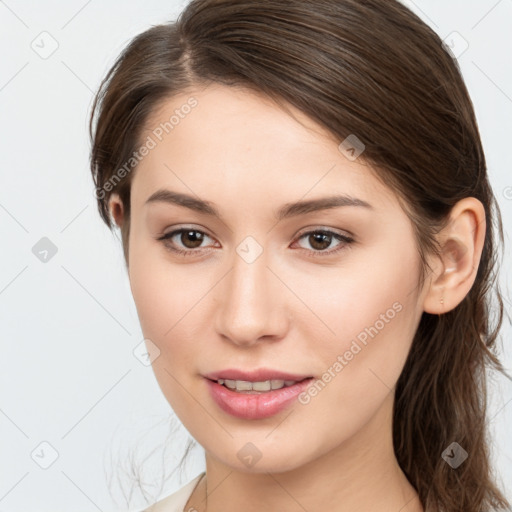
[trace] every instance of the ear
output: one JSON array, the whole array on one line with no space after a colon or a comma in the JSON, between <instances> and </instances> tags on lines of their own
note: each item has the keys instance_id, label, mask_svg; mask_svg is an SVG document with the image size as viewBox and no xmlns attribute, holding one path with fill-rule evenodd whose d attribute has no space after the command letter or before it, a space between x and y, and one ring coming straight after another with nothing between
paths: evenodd
<instances>
[{"instance_id":1,"label":"ear","mask_svg":"<svg viewBox=\"0 0 512 512\"><path fill-rule=\"evenodd\" d=\"M475 280L483 248L486 228L485 210L481 202L473 197L468 197L459 201L451 210L448 225L437 235L441 246L441 253L436 262L433 266L434 270L427 294L425 295L423 307L425 312L433 314L443 314L455 308L469 292Z\"/></svg>"},{"instance_id":2,"label":"ear","mask_svg":"<svg viewBox=\"0 0 512 512\"><path fill-rule=\"evenodd\" d=\"M112 194L109 200L109 209L111 216L114 220L117 226L120 228L122 227L124 220L124 207L122 201L117 193L112 193Z\"/></svg>"}]
</instances>

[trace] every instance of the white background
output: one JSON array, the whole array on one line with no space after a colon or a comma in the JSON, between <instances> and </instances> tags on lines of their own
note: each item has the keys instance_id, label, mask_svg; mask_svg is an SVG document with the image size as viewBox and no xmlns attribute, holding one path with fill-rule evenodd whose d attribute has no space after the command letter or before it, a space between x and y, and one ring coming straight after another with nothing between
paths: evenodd
<instances>
[{"instance_id":1,"label":"white background","mask_svg":"<svg viewBox=\"0 0 512 512\"><path fill-rule=\"evenodd\" d=\"M153 25L174 19L185 3L170 0L118 1L80 0L47 2L0 0L0 149L0 341L0 512L65 510L82 511L128 510L122 495L130 492L129 455L132 450L139 465L152 449L157 449L144 465L146 490L155 495L167 495L203 470L202 449L197 446L181 480L176 473L161 489L157 486L171 411L151 371L134 356L133 349L143 340L125 269L119 237L108 232L97 211L88 163L89 143L87 125L93 95L109 66L132 37ZM505 230L512 226L512 160L510 151L512 128L512 0L480 0L476 1L416 0L406 3L443 38L456 30L470 46L458 59L475 106L491 180L503 213ZM512 386L500 376L492 387L490 417L494 467L512 500ZM168 471L181 457L187 433L179 423L177 440L164 452ZM31 251L42 237L50 238L58 252L44 264ZM502 333L505 365L510 372L512 365L511 328L506 320ZM58 49L45 60L32 48L43 36L48 50L55 39ZM133 488L131 511L146 505L140 492ZM504 268L511 268L510 241L507 233ZM46 470L38 465L50 462L54 449L59 456ZM510 293L507 287L506 309L511 310ZM507 269L501 275L505 286Z\"/></svg>"}]
</instances>

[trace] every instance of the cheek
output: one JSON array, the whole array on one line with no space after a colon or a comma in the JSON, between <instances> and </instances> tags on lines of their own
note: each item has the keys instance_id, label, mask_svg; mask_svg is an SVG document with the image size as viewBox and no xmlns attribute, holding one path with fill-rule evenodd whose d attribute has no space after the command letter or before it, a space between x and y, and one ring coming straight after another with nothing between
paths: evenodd
<instances>
[{"instance_id":1,"label":"cheek","mask_svg":"<svg viewBox=\"0 0 512 512\"><path fill-rule=\"evenodd\" d=\"M201 412L194 409L194 403L182 386L188 387L191 376L186 372L195 371L197 345L192 342L189 321L195 316L194 304L197 308L203 286L199 286L200 280L195 284L190 280L191 276L172 265L155 248L142 248L133 250L130 256L130 285L144 338L151 340L158 348L160 352L158 357L152 361L152 368L159 386L168 402L181 419L196 415Z\"/></svg>"},{"instance_id":2,"label":"cheek","mask_svg":"<svg viewBox=\"0 0 512 512\"><path fill-rule=\"evenodd\" d=\"M358 261L344 269L334 270L316 278L314 286L310 283L302 293L308 298L307 304L312 311L317 312L321 322L308 322L304 319L300 320L300 329L306 339L315 340L314 352L325 368L324 380L338 383L326 385L337 394L336 399L350 407L361 408L360 397L364 390L365 399L375 391L375 399L382 398L396 383L405 363L420 316L418 312L416 282L418 275L418 257L412 247L402 249L402 254L391 250L379 252L379 256L358 254ZM396 260L404 262L398 265Z\"/></svg>"},{"instance_id":3,"label":"cheek","mask_svg":"<svg viewBox=\"0 0 512 512\"><path fill-rule=\"evenodd\" d=\"M408 287L396 288L390 293L388 288L374 288L370 294L354 288L353 293L346 297L338 294L340 300L329 303L329 315L325 318L336 334L319 340L314 352L323 362L324 372L306 394L301 397L299 409L305 430L322 433L320 444L327 450L342 439L349 439L364 427L393 398L393 390L405 364L416 326L414 299Z\"/></svg>"},{"instance_id":4,"label":"cheek","mask_svg":"<svg viewBox=\"0 0 512 512\"><path fill-rule=\"evenodd\" d=\"M130 263L130 278L131 288L139 319L144 336L151 339L157 344L165 332L171 328L169 314L164 312L174 311L174 303L177 301L171 289L165 293L165 279L163 275L158 276L158 270L146 260L142 259L133 258Z\"/></svg>"},{"instance_id":5,"label":"cheek","mask_svg":"<svg viewBox=\"0 0 512 512\"><path fill-rule=\"evenodd\" d=\"M165 349L163 341L171 337L174 331L182 322L186 322L187 311L198 301L197 296L202 287L200 277L194 284L194 276L177 266L170 263L165 257L164 248L157 248L149 244L140 244L139 248L132 244L136 247L131 247L129 273L131 290L137 310L142 330L145 336L155 341L161 350Z\"/></svg>"},{"instance_id":6,"label":"cheek","mask_svg":"<svg viewBox=\"0 0 512 512\"><path fill-rule=\"evenodd\" d=\"M310 331L314 327L321 336L317 348L332 356L333 350L340 354L350 350L354 340L364 347L369 347L372 340L382 340L378 346L398 344L403 332L408 342L410 335L410 317L417 315L415 308L417 297L416 283L418 276L418 265L419 257L415 252L413 245L395 250L391 243L350 253L338 268L330 267L321 268L309 276L305 273L287 271L289 275L283 280L301 284L296 287L304 303L314 315L298 315L298 308L294 315L302 330L310 330L309 337L314 334Z\"/></svg>"}]
</instances>

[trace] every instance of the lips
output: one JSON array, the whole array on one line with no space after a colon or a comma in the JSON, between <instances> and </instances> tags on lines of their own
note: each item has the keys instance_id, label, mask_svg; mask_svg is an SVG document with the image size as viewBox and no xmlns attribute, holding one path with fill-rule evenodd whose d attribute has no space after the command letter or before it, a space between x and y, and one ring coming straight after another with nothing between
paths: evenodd
<instances>
[{"instance_id":1,"label":"lips","mask_svg":"<svg viewBox=\"0 0 512 512\"><path fill-rule=\"evenodd\" d=\"M217 381L220 379L237 380L243 381L258 382L270 380L279 380L300 382L313 376L305 374L296 374L265 368L260 368L262 369L244 371L239 369L226 369L209 373L204 375L208 380Z\"/></svg>"},{"instance_id":2,"label":"lips","mask_svg":"<svg viewBox=\"0 0 512 512\"><path fill-rule=\"evenodd\" d=\"M231 416L247 420L255 420L268 418L277 414L292 405L297 399L298 395L304 391L314 380L312 376L262 368L258 370L246 371L235 369L228 369L210 373L204 376L211 397L220 409ZM248 382L281 381L289 381L289 386L264 392L255 392L232 390L222 384L226 380Z\"/></svg>"},{"instance_id":3,"label":"lips","mask_svg":"<svg viewBox=\"0 0 512 512\"><path fill-rule=\"evenodd\" d=\"M235 417L246 420L256 420L268 418L277 414L293 404L301 393L314 381L314 377L306 378L290 386L257 394L240 392L231 390L220 384L215 380L204 378L211 397L216 404L223 412ZM286 376L301 377L296 375L286 374Z\"/></svg>"}]
</instances>

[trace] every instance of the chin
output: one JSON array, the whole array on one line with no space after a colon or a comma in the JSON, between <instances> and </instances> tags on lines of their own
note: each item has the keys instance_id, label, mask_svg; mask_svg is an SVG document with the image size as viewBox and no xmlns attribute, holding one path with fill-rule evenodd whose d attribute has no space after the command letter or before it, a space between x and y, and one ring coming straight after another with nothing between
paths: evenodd
<instances>
[{"instance_id":1,"label":"chin","mask_svg":"<svg viewBox=\"0 0 512 512\"><path fill-rule=\"evenodd\" d=\"M212 456L224 465L230 468L234 471L252 474L275 473L282 473L294 470L309 462L305 457L304 446L299 451L296 446L290 446L288 450L282 446L277 449L271 446L263 440L259 442L253 438L253 442L249 440L245 443L237 442L234 448L225 448L217 456L214 452L206 450L210 456ZM236 453L233 458L226 458L226 453L232 450Z\"/></svg>"}]
</instances>

